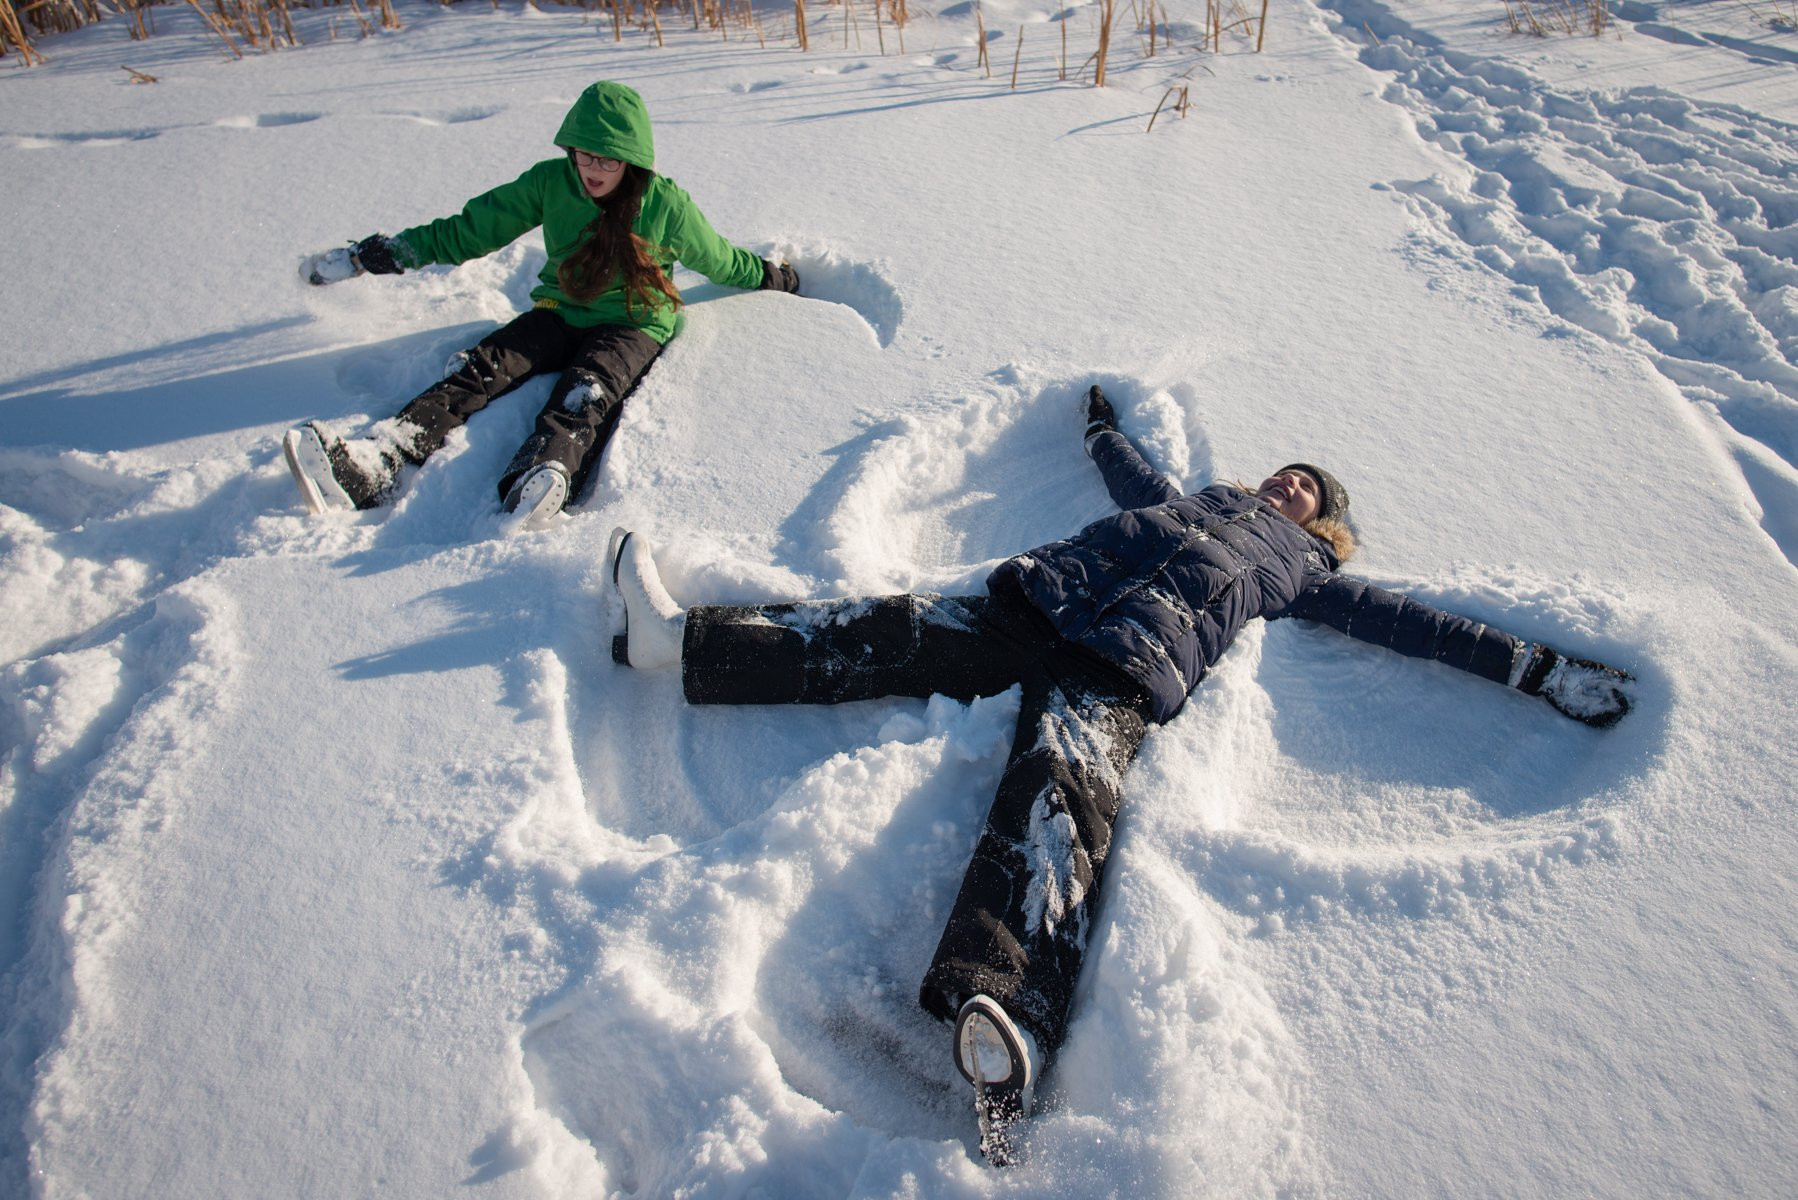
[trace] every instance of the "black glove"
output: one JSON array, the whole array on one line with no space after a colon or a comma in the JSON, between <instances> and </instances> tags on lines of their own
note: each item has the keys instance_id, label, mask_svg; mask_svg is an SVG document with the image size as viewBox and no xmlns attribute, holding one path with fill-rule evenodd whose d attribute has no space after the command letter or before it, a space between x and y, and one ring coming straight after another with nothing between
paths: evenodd
<instances>
[{"instance_id":1,"label":"black glove","mask_svg":"<svg viewBox=\"0 0 1798 1200\"><path fill-rule=\"evenodd\" d=\"M762 263L763 269L763 279L759 290L773 290L795 295L799 293L800 283L798 274L792 266L784 262L777 263L771 260L763 259Z\"/></svg>"},{"instance_id":2,"label":"black glove","mask_svg":"<svg viewBox=\"0 0 1798 1200\"><path fill-rule=\"evenodd\" d=\"M1514 686L1523 693L1539 696L1564 715L1600 728L1614 726L1630 708L1631 700L1626 686L1635 679L1627 672L1589 660L1565 656L1548 646L1533 643L1528 649L1529 655Z\"/></svg>"},{"instance_id":3,"label":"black glove","mask_svg":"<svg viewBox=\"0 0 1798 1200\"><path fill-rule=\"evenodd\" d=\"M1084 436L1087 443L1099 433L1116 431L1116 418L1114 410L1098 385L1093 385L1089 392L1086 403L1087 428Z\"/></svg>"},{"instance_id":4,"label":"black glove","mask_svg":"<svg viewBox=\"0 0 1798 1200\"><path fill-rule=\"evenodd\" d=\"M395 257L392 241L378 233L369 236L356 243L352 249L356 261L364 271L374 274L402 274L405 268Z\"/></svg>"}]
</instances>

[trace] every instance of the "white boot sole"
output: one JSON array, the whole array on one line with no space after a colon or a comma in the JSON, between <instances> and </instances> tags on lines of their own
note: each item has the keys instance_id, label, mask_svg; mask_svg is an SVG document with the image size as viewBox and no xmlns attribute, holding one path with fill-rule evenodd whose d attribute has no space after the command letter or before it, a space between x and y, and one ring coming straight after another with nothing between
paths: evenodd
<instances>
[{"instance_id":1,"label":"white boot sole","mask_svg":"<svg viewBox=\"0 0 1798 1200\"><path fill-rule=\"evenodd\" d=\"M521 482L515 507L506 515L506 525L509 533L546 528L562 511L567 498L568 486L567 479L559 470L534 468Z\"/></svg>"},{"instance_id":2,"label":"white boot sole","mask_svg":"<svg viewBox=\"0 0 1798 1200\"><path fill-rule=\"evenodd\" d=\"M288 430L283 439L283 455L309 512L316 515L332 511L353 511L355 506L349 496L336 481L332 472L328 453L318 433L309 426Z\"/></svg>"}]
</instances>

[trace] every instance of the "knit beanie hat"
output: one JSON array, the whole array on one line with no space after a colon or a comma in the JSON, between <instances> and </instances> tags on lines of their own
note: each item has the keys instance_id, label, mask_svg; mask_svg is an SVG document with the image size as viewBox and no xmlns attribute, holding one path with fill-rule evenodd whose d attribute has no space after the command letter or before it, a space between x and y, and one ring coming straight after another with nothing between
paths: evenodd
<instances>
[{"instance_id":1,"label":"knit beanie hat","mask_svg":"<svg viewBox=\"0 0 1798 1200\"><path fill-rule=\"evenodd\" d=\"M1320 509L1315 519L1331 519L1340 518L1349 506L1350 501L1347 491L1336 477L1318 466L1300 462L1281 467L1275 474L1296 470L1305 472L1315 479L1319 487Z\"/></svg>"}]
</instances>

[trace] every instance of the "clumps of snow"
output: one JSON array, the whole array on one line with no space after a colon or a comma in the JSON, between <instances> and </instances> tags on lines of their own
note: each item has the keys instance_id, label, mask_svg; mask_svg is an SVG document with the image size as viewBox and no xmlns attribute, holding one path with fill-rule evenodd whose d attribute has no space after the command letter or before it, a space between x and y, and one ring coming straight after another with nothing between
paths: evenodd
<instances>
[{"instance_id":1,"label":"clumps of snow","mask_svg":"<svg viewBox=\"0 0 1798 1200\"><path fill-rule=\"evenodd\" d=\"M662 1195L699 1187L780 1187L797 1178L849 1181L901 1131L930 1141L954 1134L939 1099L958 1083L949 1053L950 1031L917 1008L916 989L993 787L1016 711L1016 694L966 705L938 698L887 720L876 743L828 756L791 781L771 808L720 837L647 861L621 879L616 861L572 881L546 876L544 927L593 944L583 955L593 966L534 1021L524 1039L525 1062L540 1104L596 1148L610 1187ZM550 914L596 905L615 912L601 925L569 925ZM632 897L627 911L614 908L621 891ZM841 1086L859 1075L868 1086Z\"/></svg>"},{"instance_id":2,"label":"clumps of snow","mask_svg":"<svg viewBox=\"0 0 1798 1200\"><path fill-rule=\"evenodd\" d=\"M115 646L103 646L10 663L0 673L12 705L5 726L5 742L26 752L21 763L41 777L54 774L80 750L91 756L99 716L112 704L122 685L121 666Z\"/></svg>"},{"instance_id":3,"label":"clumps of snow","mask_svg":"<svg viewBox=\"0 0 1798 1200\"><path fill-rule=\"evenodd\" d=\"M578 413L593 403L603 401L606 396L605 388L599 380L587 372L581 381L564 395L562 403L565 410L572 413Z\"/></svg>"},{"instance_id":4,"label":"clumps of snow","mask_svg":"<svg viewBox=\"0 0 1798 1200\"><path fill-rule=\"evenodd\" d=\"M57 548L66 541L17 510L0 505L0 570L6 574L10 614L0 634L0 652L11 661L35 653L97 625L141 601L153 571L141 560L124 556L97 560L70 546L68 553Z\"/></svg>"},{"instance_id":5,"label":"clumps of snow","mask_svg":"<svg viewBox=\"0 0 1798 1200\"><path fill-rule=\"evenodd\" d=\"M1788 125L1732 105L1694 100L1650 88L1570 94L1529 86L1509 64L1420 48L1400 40L1364 52L1363 58L1395 74L1387 97L1411 112L1420 134L1464 161L1466 171L1396 185L1427 224L1424 237L1514 281L1517 293L1571 324L1641 353L1692 400L1718 412L1738 436L1760 442L1778 458L1782 493L1798 482L1798 371L1791 352L1798 323L1789 294L1798 275L1797 201L1789 184L1798 162ZM1745 483L1757 493L1767 488L1759 472L1744 472ZM1790 539L1770 530L1790 558Z\"/></svg>"}]
</instances>

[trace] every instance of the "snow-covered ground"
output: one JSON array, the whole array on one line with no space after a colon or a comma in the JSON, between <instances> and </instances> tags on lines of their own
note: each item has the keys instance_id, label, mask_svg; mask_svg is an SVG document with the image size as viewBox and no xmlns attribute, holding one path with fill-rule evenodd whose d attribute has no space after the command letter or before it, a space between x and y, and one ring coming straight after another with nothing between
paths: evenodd
<instances>
[{"instance_id":1,"label":"snow-covered ground","mask_svg":"<svg viewBox=\"0 0 1798 1200\"><path fill-rule=\"evenodd\" d=\"M1498 2L1306 0L1274 6L1263 54L1239 36L1199 54L1200 8L1172 6L1174 51L1118 36L1106 90L1057 80L1060 28L1075 66L1092 50L1094 6L990 0L991 78L977 65L974 7L916 4L905 34L815 3L809 54L790 47L790 8L763 10L770 46L667 22L665 47L574 11L402 4L403 31L359 40L340 9L298 14L305 48L227 62L187 10L157 10L158 36L130 43L120 20L42 43L48 66L0 65L0 199L10 227L0 300L0 1194L7 1196L1763 1196L1798 1192L1798 746L1798 34L1769 22L1790 4L1623 2L1606 37L1513 37ZM1517 694L1297 624L1255 625L1135 765L1077 1017L1016 1171L981 1166L965 1086L914 993L1000 769L1017 697L787 709L688 709L673 675L616 668L601 560L614 524L644 530L683 602L977 587L993 563L1109 510L1080 442L1079 395L1096 380L1156 462L1193 486L1314 457L1352 489L1364 577L1636 672L1639 708L1612 732L1590 731ZM503 537L492 484L549 389L545 379L492 406L417 473L395 508L350 519L306 519L277 447L289 424L386 417L526 297L543 252L533 238L467 267L304 288L300 254L443 214L542 156L571 97L600 76L638 87L655 117L659 161L731 239L797 263L803 298L692 286L686 326L632 400L592 491L549 531ZM1150 115L1181 84L1191 113Z\"/></svg>"}]
</instances>

